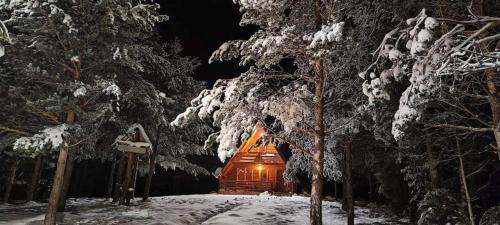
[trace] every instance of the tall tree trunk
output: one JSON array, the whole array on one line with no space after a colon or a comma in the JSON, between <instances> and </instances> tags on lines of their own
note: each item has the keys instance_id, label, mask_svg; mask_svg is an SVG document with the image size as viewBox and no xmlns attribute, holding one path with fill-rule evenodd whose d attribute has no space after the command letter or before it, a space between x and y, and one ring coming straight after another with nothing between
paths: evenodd
<instances>
[{"instance_id":1,"label":"tall tree trunk","mask_svg":"<svg viewBox=\"0 0 500 225\"><path fill-rule=\"evenodd\" d=\"M347 175L346 174L346 162L345 149L343 153L342 168L342 204L341 209L345 211L347 211L347 203L346 192L347 194L346 187L346 183L345 179Z\"/></svg>"},{"instance_id":2,"label":"tall tree trunk","mask_svg":"<svg viewBox=\"0 0 500 225\"><path fill-rule=\"evenodd\" d=\"M322 60L318 58L314 63L314 74L315 72L314 80L315 84L314 107L314 149L312 153L312 179L310 213L310 225L322 225L322 207L323 177L324 155L324 123L323 119L324 115L324 77Z\"/></svg>"},{"instance_id":3,"label":"tall tree trunk","mask_svg":"<svg viewBox=\"0 0 500 225\"><path fill-rule=\"evenodd\" d=\"M71 181L72 174L74 166L76 153L76 149L68 152L68 157L65 170L63 184L61 195L58 206L58 212L62 212L65 210L67 197Z\"/></svg>"},{"instance_id":4,"label":"tall tree trunk","mask_svg":"<svg viewBox=\"0 0 500 225\"><path fill-rule=\"evenodd\" d=\"M68 151L69 151L68 145L65 141L59 148L60 148L57 166L55 173L55 176L53 181L53 185L50 196L46 214L45 216L44 225L54 225L56 220L56 214L60 198L61 192L63 188L63 182ZM72 60L73 68L73 80L77 81L81 80L81 62L77 60ZM72 125L75 119L75 114L73 110L67 111L66 122L67 125Z\"/></svg>"},{"instance_id":5,"label":"tall tree trunk","mask_svg":"<svg viewBox=\"0 0 500 225\"><path fill-rule=\"evenodd\" d=\"M18 168L19 162L19 158L17 157L13 157L12 160L11 166L9 172L9 176L6 183L6 187L4 195L3 202L4 204L7 203L10 197L11 192L12 188L15 178L16 173Z\"/></svg>"},{"instance_id":6,"label":"tall tree trunk","mask_svg":"<svg viewBox=\"0 0 500 225\"><path fill-rule=\"evenodd\" d=\"M313 76L315 92L313 102L314 100L314 148L312 152L312 174L310 206L310 225L322 225L322 206L323 184L324 151L325 147L324 112L324 92L325 78L323 68L323 60L319 57L314 58L313 70L314 74ZM322 30L323 21L321 12L322 6L322 0L314 0L314 16L315 30Z\"/></svg>"},{"instance_id":7,"label":"tall tree trunk","mask_svg":"<svg viewBox=\"0 0 500 225\"><path fill-rule=\"evenodd\" d=\"M488 93L490 106L492 113L493 124L495 140L496 140L497 154L499 161L500 159L500 93L497 91L496 82L494 82L498 80L497 72L495 68L490 68L486 70L487 85L488 87Z\"/></svg>"},{"instance_id":8,"label":"tall tree trunk","mask_svg":"<svg viewBox=\"0 0 500 225\"><path fill-rule=\"evenodd\" d=\"M40 177L42 173L43 163L43 157L42 155L38 155L36 160L30 182L27 189L26 197L26 201L28 201L29 202L34 200L34 196L36 195L36 191L39 181Z\"/></svg>"},{"instance_id":9,"label":"tall tree trunk","mask_svg":"<svg viewBox=\"0 0 500 225\"><path fill-rule=\"evenodd\" d=\"M375 198L374 187L372 176L373 175L369 172L368 176L369 192L369 200L370 202L374 202Z\"/></svg>"},{"instance_id":10,"label":"tall tree trunk","mask_svg":"<svg viewBox=\"0 0 500 225\"><path fill-rule=\"evenodd\" d=\"M56 219L56 214L63 185L64 173L65 173L66 163L68 152L68 147L67 143L63 143L59 148L59 155L56 169L53 182L48 204L47 211L45 216L44 225L55 225ZM73 111L68 111L67 114L66 122L68 125L72 125L74 121L75 115Z\"/></svg>"},{"instance_id":11,"label":"tall tree trunk","mask_svg":"<svg viewBox=\"0 0 500 225\"><path fill-rule=\"evenodd\" d=\"M117 202L120 198L121 193L121 189L123 188L122 182L123 182L124 175L123 175L126 163L126 159L124 151L119 153L120 157L120 160L117 173L116 176L116 180L114 192L113 197L113 202Z\"/></svg>"},{"instance_id":12,"label":"tall tree trunk","mask_svg":"<svg viewBox=\"0 0 500 225\"><path fill-rule=\"evenodd\" d=\"M338 190L337 181L334 180L334 184L333 182L334 186L334 197L337 202L338 200L338 195L339 197Z\"/></svg>"},{"instance_id":13,"label":"tall tree trunk","mask_svg":"<svg viewBox=\"0 0 500 225\"><path fill-rule=\"evenodd\" d=\"M67 144L63 143L59 148L60 148L58 160L54 178L53 185L50 196L46 215L45 216L44 225L55 225L56 221L56 213L61 191L63 185L64 173L68 149Z\"/></svg>"},{"instance_id":14,"label":"tall tree trunk","mask_svg":"<svg viewBox=\"0 0 500 225\"><path fill-rule=\"evenodd\" d=\"M470 224L473 225L475 224L473 210L472 211L471 199L467 183L462 155L462 152L460 144L458 137L456 137L456 143L457 153L459 161L459 169L461 181L465 199L467 204L467 208L469 216Z\"/></svg>"},{"instance_id":15,"label":"tall tree trunk","mask_svg":"<svg viewBox=\"0 0 500 225\"><path fill-rule=\"evenodd\" d=\"M345 155L346 163L345 161L346 169L346 178L345 176L346 189L345 187L346 192L347 220L348 218L347 223L349 225L354 225L354 203L353 199L352 178L352 140L348 138L347 143L345 150Z\"/></svg>"},{"instance_id":16,"label":"tall tree trunk","mask_svg":"<svg viewBox=\"0 0 500 225\"><path fill-rule=\"evenodd\" d=\"M487 87L489 99L490 106L492 114L493 125L494 131L494 136L496 141L497 153L498 158L500 161L500 93L498 92L498 88L496 84L498 81L498 74L495 68L490 68L485 71L485 75L487 79ZM472 0L470 6L472 12L479 16L484 16L484 8L483 6L484 0ZM488 46L486 41L480 45L484 52L489 52L493 49L497 48L499 46ZM486 36L488 32L483 32L482 37Z\"/></svg>"},{"instance_id":17,"label":"tall tree trunk","mask_svg":"<svg viewBox=\"0 0 500 225\"><path fill-rule=\"evenodd\" d=\"M158 125L158 126L156 130L156 135L155 142L153 147L153 151L150 158L149 165L148 176L146 181L144 190L143 195L143 201L147 201L149 196L150 188L152 180L153 175L155 171L156 159L156 157L158 153L158 149L159 140L161 132L161 125Z\"/></svg>"},{"instance_id":18,"label":"tall tree trunk","mask_svg":"<svg viewBox=\"0 0 500 225\"><path fill-rule=\"evenodd\" d=\"M434 150L432 142L430 140L426 140L426 148L428 159L428 167L431 180L431 190L435 190L439 188L439 179L437 167L438 164Z\"/></svg>"},{"instance_id":19,"label":"tall tree trunk","mask_svg":"<svg viewBox=\"0 0 500 225\"><path fill-rule=\"evenodd\" d=\"M114 178L116 167L116 158L117 152L113 153L112 162L110 170L108 177L108 183L107 187L106 198L108 199L112 197L112 193L113 188Z\"/></svg>"}]
</instances>

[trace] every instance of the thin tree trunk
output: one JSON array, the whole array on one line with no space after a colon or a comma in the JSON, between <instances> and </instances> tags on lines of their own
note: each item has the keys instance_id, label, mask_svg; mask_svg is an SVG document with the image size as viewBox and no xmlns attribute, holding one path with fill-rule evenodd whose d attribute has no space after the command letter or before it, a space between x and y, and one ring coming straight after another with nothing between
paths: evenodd
<instances>
[{"instance_id":1,"label":"thin tree trunk","mask_svg":"<svg viewBox=\"0 0 500 225\"><path fill-rule=\"evenodd\" d=\"M338 190L338 186L336 185L338 185L336 181L334 181L333 185L334 183L334 197L337 202L338 200L338 195L339 197Z\"/></svg>"},{"instance_id":2,"label":"thin tree trunk","mask_svg":"<svg viewBox=\"0 0 500 225\"><path fill-rule=\"evenodd\" d=\"M347 145L345 149L346 169L346 175L345 179L346 187L346 192L347 220L348 218L347 223L349 225L354 225L354 203L353 199L352 178L352 141L350 138L347 142Z\"/></svg>"},{"instance_id":3,"label":"thin tree trunk","mask_svg":"<svg viewBox=\"0 0 500 225\"><path fill-rule=\"evenodd\" d=\"M149 165L148 176L146 181L144 190L143 195L143 201L147 201L149 196L150 188L152 180L153 175L155 171L156 159L156 157L158 153L158 149L159 140L161 133L161 125L158 125L156 132L156 137L154 145L152 154L150 158Z\"/></svg>"},{"instance_id":4,"label":"thin tree trunk","mask_svg":"<svg viewBox=\"0 0 500 225\"><path fill-rule=\"evenodd\" d=\"M26 197L26 201L29 202L34 200L34 196L36 195L36 191L42 171L43 163L43 157L42 155L38 155L36 160L30 182L27 189Z\"/></svg>"},{"instance_id":5,"label":"thin tree trunk","mask_svg":"<svg viewBox=\"0 0 500 225\"><path fill-rule=\"evenodd\" d=\"M45 216L44 225L55 225L56 221L56 213L61 191L62 190L64 175L66 161L68 149L67 145L64 142L60 147L59 155L52 188L50 196L46 215Z\"/></svg>"},{"instance_id":6,"label":"thin tree trunk","mask_svg":"<svg viewBox=\"0 0 500 225\"><path fill-rule=\"evenodd\" d=\"M114 178L116 167L116 156L117 152L113 153L112 162L110 170L108 177L108 183L107 187L106 198L108 199L112 197L112 192L114 180Z\"/></svg>"},{"instance_id":7,"label":"thin tree trunk","mask_svg":"<svg viewBox=\"0 0 500 225\"><path fill-rule=\"evenodd\" d=\"M346 187L346 183L345 179L347 175L346 174L346 162L345 149L343 153L342 168L342 204L341 209L345 211L347 211L347 203L346 192L347 194Z\"/></svg>"},{"instance_id":8,"label":"thin tree trunk","mask_svg":"<svg viewBox=\"0 0 500 225\"><path fill-rule=\"evenodd\" d=\"M60 149L59 154L57 165L54 177L52 188L49 199L47 211L45 216L44 225L55 225L56 218L56 214L60 198L61 193L63 186L63 182L66 165L66 162L68 154L68 147L67 143L63 143L59 148ZM67 113L66 122L68 125L72 125L74 121L75 115L73 111L68 111Z\"/></svg>"},{"instance_id":9,"label":"thin tree trunk","mask_svg":"<svg viewBox=\"0 0 500 225\"><path fill-rule=\"evenodd\" d=\"M347 210L346 190L346 184L345 180L346 174L346 164L345 149L343 153L342 168L342 204L341 209L345 211Z\"/></svg>"},{"instance_id":10,"label":"thin tree trunk","mask_svg":"<svg viewBox=\"0 0 500 225\"><path fill-rule=\"evenodd\" d=\"M11 166L9 172L9 176L7 180L6 187L4 195L3 202L4 204L7 203L10 197L11 192L12 188L15 178L16 173L18 168L19 162L19 158L17 157L13 157L12 160Z\"/></svg>"},{"instance_id":11,"label":"thin tree trunk","mask_svg":"<svg viewBox=\"0 0 500 225\"><path fill-rule=\"evenodd\" d=\"M67 197L71 181L72 174L75 162L76 150L73 150L68 152L68 159L67 161L64 175L63 186L60 199L59 202L58 208L58 212L62 212L65 210Z\"/></svg>"},{"instance_id":12,"label":"thin tree trunk","mask_svg":"<svg viewBox=\"0 0 500 225\"><path fill-rule=\"evenodd\" d=\"M116 179L115 188L113 196L113 202L115 202L119 201L121 193L121 189L123 188L122 181L123 183L123 175L125 167L126 161L125 153L124 152L120 152L119 154L120 156L120 160L118 170L116 175Z\"/></svg>"},{"instance_id":13,"label":"thin tree trunk","mask_svg":"<svg viewBox=\"0 0 500 225\"><path fill-rule=\"evenodd\" d=\"M66 162L68 154L69 148L66 142L59 146L60 149L57 166L50 196L46 215L45 216L44 225L54 225L56 220L56 213L57 211L61 193L63 186ZM81 80L81 62L77 60L72 61L74 67L73 74L73 80L77 81ZM75 119L75 115L74 111L67 111L66 122L67 125L72 125Z\"/></svg>"},{"instance_id":14,"label":"thin tree trunk","mask_svg":"<svg viewBox=\"0 0 500 225\"><path fill-rule=\"evenodd\" d=\"M494 129L494 134L496 142L497 152L498 159L500 160L500 95L497 90L497 88L495 82L498 78L497 75L498 75L495 68L490 68L486 70L486 74L488 90L489 99L490 107L492 112L492 116Z\"/></svg>"},{"instance_id":15,"label":"thin tree trunk","mask_svg":"<svg viewBox=\"0 0 500 225\"><path fill-rule=\"evenodd\" d=\"M456 137L456 141L457 151L459 162L459 169L461 181L467 205L467 208L471 225L475 224L474 220L474 216L471 203L471 199L467 183L465 172L462 155L462 152L460 144L458 137Z\"/></svg>"},{"instance_id":16,"label":"thin tree trunk","mask_svg":"<svg viewBox=\"0 0 500 225\"><path fill-rule=\"evenodd\" d=\"M314 74L315 72L314 80L315 84L314 107L314 150L312 153L312 179L310 213L310 225L322 225L322 207L323 177L324 155L324 123L323 119L324 115L324 77L322 60L318 58L314 63Z\"/></svg>"},{"instance_id":17,"label":"thin tree trunk","mask_svg":"<svg viewBox=\"0 0 500 225\"><path fill-rule=\"evenodd\" d=\"M431 180L431 190L435 190L439 188L439 179L437 167L438 163L435 157L436 157L432 143L430 140L426 140L426 149L428 158L428 162L429 172Z\"/></svg>"},{"instance_id":18,"label":"thin tree trunk","mask_svg":"<svg viewBox=\"0 0 500 225\"><path fill-rule=\"evenodd\" d=\"M497 153L498 158L500 161L500 93L498 92L498 88L495 81L499 80L498 79L498 75L495 68L490 68L485 70L485 75L487 79L487 87L489 99L490 107L492 112L492 116L494 132L494 136L496 141ZM470 6L470 10L474 13L479 16L483 16L484 14L483 0L472 0ZM486 42L480 45L484 52L489 52L493 49L497 48L499 46L487 46ZM481 36L486 36L489 32L484 32Z\"/></svg>"},{"instance_id":19,"label":"thin tree trunk","mask_svg":"<svg viewBox=\"0 0 500 225\"><path fill-rule=\"evenodd\" d=\"M373 175L369 172L368 176L369 192L369 200L370 202L374 202L375 197L374 192L374 186L372 176Z\"/></svg>"}]
</instances>

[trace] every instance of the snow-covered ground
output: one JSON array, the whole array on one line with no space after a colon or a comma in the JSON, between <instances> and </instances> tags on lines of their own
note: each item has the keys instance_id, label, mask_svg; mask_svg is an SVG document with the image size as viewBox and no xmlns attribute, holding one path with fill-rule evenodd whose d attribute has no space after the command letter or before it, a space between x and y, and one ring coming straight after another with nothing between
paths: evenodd
<instances>
[{"instance_id":1,"label":"snow-covered ground","mask_svg":"<svg viewBox=\"0 0 500 225\"><path fill-rule=\"evenodd\" d=\"M140 202L138 198L130 207L115 205L103 199L70 199L67 212L60 214L59 224L90 224L109 225L113 224L140 225L184 225L198 224L243 225L250 224L254 225L263 224L267 225L290 224L303 225L308 223L309 198L299 196L283 197L264 195L257 196L245 195L223 195L211 194L209 195L193 195L158 197L151 198L149 202ZM32 203L27 205L0 205L0 225L18 225L25 224L34 225L43 224L45 204ZM390 218L365 208L355 208L355 224L406 224L395 218ZM345 224L345 216L339 203L325 201L323 206L324 224Z\"/></svg>"}]
</instances>

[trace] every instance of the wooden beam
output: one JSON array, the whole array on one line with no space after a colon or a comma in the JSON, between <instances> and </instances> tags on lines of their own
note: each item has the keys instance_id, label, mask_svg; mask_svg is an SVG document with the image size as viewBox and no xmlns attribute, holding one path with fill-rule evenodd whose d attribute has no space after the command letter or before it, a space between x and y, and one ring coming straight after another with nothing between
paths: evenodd
<instances>
[{"instance_id":1,"label":"wooden beam","mask_svg":"<svg viewBox=\"0 0 500 225\"><path fill-rule=\"evenodd\" d=\"M118 150L124 152L129 152L141 154L145 154L147 149L145 148L137 147L126 145L120 145L119 143L118 148Z\"/></svg>"}]
</instances>

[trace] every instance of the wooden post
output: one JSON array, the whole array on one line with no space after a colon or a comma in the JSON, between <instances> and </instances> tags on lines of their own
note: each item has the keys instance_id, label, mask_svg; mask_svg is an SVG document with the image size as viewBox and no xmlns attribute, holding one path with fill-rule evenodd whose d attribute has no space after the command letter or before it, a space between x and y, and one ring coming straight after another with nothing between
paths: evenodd
<instances>
[{"instance_id":1,"label":"wooden post","mask_svg":"<svg viewBox=\"0 0 500 225\"><path fill-rule=\"evenodd\" d=\"M113 202L115 202L119 201L121 194L121 190L123 187L122 183L124 178L124 171L126 163L126 156L124 152L120 152L119 154L120 156L120 160L117 173L116 175L116 179L115 188L113 196Z\"/></svg>"},{"instance_id":2,"label":"wooden post","mask_svg":"<svg viewBox=\"0 0 500 225\"><path fill-rule=\"evenodd\" d=\"M130 198L132 198L132 200L135 196L136 182L138 170L139 163L139 159L138 154L134 154L134 163L132 177L131 182L132 180L132 189L130 194Z\"/></svg>"},{"instance_id":3,"label":"wooden post","mask_svg":"<svg viewBox=\"0 0 500 225\"><path fill-rule=\"evenodd\" d=\"M108 177L108 183L107 187L106 198L108 199L112 197L112 193L114 178L114 176L116 168L116 157L117 153L115 151L113 154L111 167L110 170Z\"/></svg>"},{"instance_id":4,"label":"wooden post","mask_svg":"<svg viewBox=\"0 0 500 225\"><path fill-rule=\"evenodd\" d=\"M7 180L6 187L4 195L3 202L4 204L7 203L10 197L11 192L16 173L18 168L19 162L18 156L17 158L16 156L12 158L12 162L11 164L9 176Z\"/></svg>"},{"instance_id":5,"label":"wooden post","mask_svg":"<svg viewBox=\"0 0 500 225\"><path fill-rule=\"evenodd\" d=\"M36 190L42 173L43 163L43 157L42 155L38 155L35 164L33 171L30 182L27 189L26 197L26 201L29 202L34 200L34 196L36 195Z\"/></svg>"},{"instance_id":6,"label":"wooden post","mask_svg":"<svg viewBox=\"0 0 500 225\"><path fill-rule=\"evenodd\" d=\"M161 125L158 125L156 132L156 136L154 145L152 150L153 150L149 160L149 165L148 176L146 181L144 190L143 195L143 201L147 201L149 196L150 188L152 180L153 175L155 170L156 161L156 157L158 153L159 137L160 139L161 129Z\"/></svg>"},{"instance_id":7,"label":"wooden post","mask_svg":"<svg viewBox=\"0 0 500 225\"><path fill-rule=\"evenodd\" d=\"M126 201L128 193L128 189L129 189L132 176L134 160L134 153L130 152L128 152L127 155L128 159L127 160L127 165L126 169L125 178L122 188L120 201L120 205L122 205L126 204L125 200ZM127 206L129 203L128 201L128 203Z\"/></svg>"}]
</instances>

